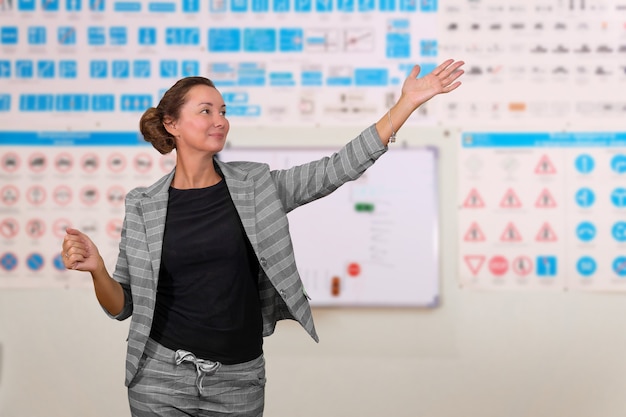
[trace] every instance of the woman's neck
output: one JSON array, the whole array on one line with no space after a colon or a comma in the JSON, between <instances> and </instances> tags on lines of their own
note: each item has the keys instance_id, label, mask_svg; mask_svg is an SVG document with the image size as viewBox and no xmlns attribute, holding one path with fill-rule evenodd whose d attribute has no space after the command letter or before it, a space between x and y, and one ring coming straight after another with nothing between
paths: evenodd
<instances>
[{"instance_id":1,"label":"woman's neck","mask_svg":"<svg viewBox=\"0 0 626 417\"><path fill-rule=\"evenodd\" d=\"M203 188L212 186L220 182L222 178L221 177L216 170L212 158L208 161L205 161L201 163L189 163L189 161L184 161L178 157L175 172L171 186L178 189L182 189Z\"/></svg>"}]
</instances>

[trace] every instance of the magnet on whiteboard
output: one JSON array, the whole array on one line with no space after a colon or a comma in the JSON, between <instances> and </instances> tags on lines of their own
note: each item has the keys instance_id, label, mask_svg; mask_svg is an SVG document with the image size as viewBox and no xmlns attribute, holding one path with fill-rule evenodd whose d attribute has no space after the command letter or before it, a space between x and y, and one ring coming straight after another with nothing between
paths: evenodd
<instances>
[{"instance_id":1,"label":"magnet on whiteboard","mask_svg":"<svg viewBox=\"0 0 626 417\"><path fill-rule=\"evenodd\" d=\"M335 297L339 296L341 291L341 281L339 277L337 276L333 276L331 280L331 295Z\"/></svg>"}]
</instances>

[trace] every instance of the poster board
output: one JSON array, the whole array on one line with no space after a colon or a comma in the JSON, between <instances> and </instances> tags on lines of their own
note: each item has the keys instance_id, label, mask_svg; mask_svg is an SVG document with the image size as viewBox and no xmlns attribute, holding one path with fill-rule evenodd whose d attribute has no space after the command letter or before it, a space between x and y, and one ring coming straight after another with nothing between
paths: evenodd
<instances>
[{"instance_id":1,"label":"poster board","mask_svg":"<svg viewBox=\"0 0 626 417\"><path fill-rule=\"evenodd\" d=\"M300 207L288 214L297 264L306 290L313 306L436 307L439 302L437 153L433 147L392 149L384 155L358 179L341 187L329 196ZM335 149L231 148L219 153L223 161L250 160L269 163L271 169L281 169L308 162L333 153Z\"/></svg>"},{"instance_id":2,"label":"poster board","mask_svg":"<svg viewBox=\"0 0 626 417\"><path fill-rule=\"evenodd\" d=\"M463 286L470 289L522 291L572 290L583 291L626 291L626 258L625 254L626 232L626 189L623 184L626 171L626 133L617 131L531 132L498 131L464 132L459 142L459 215L460 279Z\"/></svg>"}]
</instances>

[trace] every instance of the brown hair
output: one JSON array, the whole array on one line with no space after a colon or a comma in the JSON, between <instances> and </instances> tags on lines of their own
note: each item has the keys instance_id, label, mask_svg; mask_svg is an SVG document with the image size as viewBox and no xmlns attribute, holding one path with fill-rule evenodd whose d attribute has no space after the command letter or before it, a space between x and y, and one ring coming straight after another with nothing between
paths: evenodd
<instances>
[{"instance_id":1,"label":"brown hair","mask_svg":"<svg viewBox=\"0 0 626 417\"><path fill-rule=\"evenodd\" d=\"M204 77L194 76L180 79L170 88L165 93L156 107L148 108L143 114L139 123L140 131L143 136L144 140L152 144L154 148L162 154L167 154L176 148L175 138L164 128L164 119L168 118L172 120L177 120L180 114L180 109L185 102L188 91L193 87L197 85L204 85L215 88L214 82Z\"/></svg>"}]
</instances>

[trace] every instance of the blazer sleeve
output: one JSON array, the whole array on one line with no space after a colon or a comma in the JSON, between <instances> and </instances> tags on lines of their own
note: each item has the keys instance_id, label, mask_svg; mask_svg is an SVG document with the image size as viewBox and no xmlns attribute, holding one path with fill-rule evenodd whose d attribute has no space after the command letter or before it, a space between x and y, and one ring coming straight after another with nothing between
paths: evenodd
<instances>
[{"instance_id":1,"label":"blazer sleeve","mask_svg":"<svg viewBox=\"0 0 626 417\"><path fill-rule=\"evenodd\" d=\"M115 269L112 278L121 284L124 294L124 305L122 311L116 315L111 315L105 308L104 311L110 317L119 320L124 320L131 316L133 311L133 302L130 284L130 276L126 251L128 227L129 212L133 209L134 205L128 203L128 197L127 195L126 211L121 234L121 240L119 246L119 251Z\"/></svg>"},{"instance_id":2,"label":"blazer sleeve","mask_svg":"<svg viewBox=\"0 0 626 417\"><path fill-rule=\"evenodd\" d=\"M345 183L356 179L382 155L389 149L382 143L373 124L337 152L321 159L287 169L281 170L275 170L271 172L273 180L276 186L285 211L288 212L300 206L330 194Z\"/></svg>"}]
</instances>

